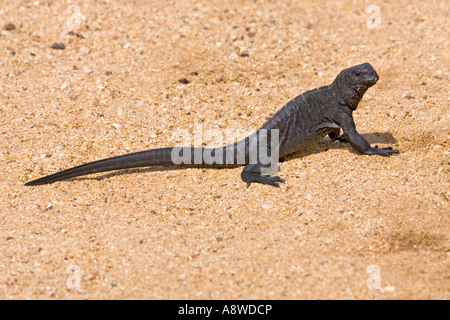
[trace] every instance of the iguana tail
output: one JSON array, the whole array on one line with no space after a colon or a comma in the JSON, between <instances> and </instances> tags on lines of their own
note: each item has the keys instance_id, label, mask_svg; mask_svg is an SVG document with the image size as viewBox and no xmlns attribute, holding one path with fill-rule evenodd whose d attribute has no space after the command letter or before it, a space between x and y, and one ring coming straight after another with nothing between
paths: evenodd
<instances>
[{"instance_id":1,"label":"iguana tail","mask_svg":"<svg viewBox=\"0 0 450 320\"><path fill-rule=\"evenodd\" d=\"M216 148L200 148L186 147L164 148L138 152L128 154L95 161L78 166L65 170L25 183L26 186L32 186L46 184L79 176L101 172L141 167L167 165L174 165L186 167L215 167L213 168L227 167L245 164L247 158L245 154L240 164L238 160L236 149L232 150L228 149L230 146Z\"/></svg>"}]
</instances>

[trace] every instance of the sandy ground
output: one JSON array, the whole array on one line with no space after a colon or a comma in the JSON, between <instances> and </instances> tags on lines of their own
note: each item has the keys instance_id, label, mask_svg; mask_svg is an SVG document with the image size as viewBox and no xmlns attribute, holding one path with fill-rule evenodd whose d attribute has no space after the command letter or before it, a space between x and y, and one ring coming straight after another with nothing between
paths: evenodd
<instances>
[{"instance_id":1,"label":"sandy ground","mask_svg":"<svg viewBox=\"0 0 450 320\"><path fill-rule=\"evenodd\" d=\"M174 299L450 299L449 142L450 10L446 1L322 1L57 1L0 0L0 133L0 159L2 167L0 186L0 299ZM130 152L175 145L172 134L177 128L192 131L195 121L202 121L203 129L255 129L293 97L305 91L330 83L343 68L369 61L380 75L380 81L368 91L354 115L358 130L372 143L400 149L401 155L388 158L364 156L328 138L282 162L280 176L287 181L280 189L255 184L248 189L240 179L241 168L168 170L161 168L130 170L94 175L38 187L24 187L26 181L89 161ZM65 49L51 49L54 43L64 43Z\"/></svg>"}]
</instances>

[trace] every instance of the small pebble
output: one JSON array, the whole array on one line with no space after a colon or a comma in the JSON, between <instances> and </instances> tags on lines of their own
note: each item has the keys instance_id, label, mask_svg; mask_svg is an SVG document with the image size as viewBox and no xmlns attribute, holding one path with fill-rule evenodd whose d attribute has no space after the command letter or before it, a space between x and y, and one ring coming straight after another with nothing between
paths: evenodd
<instances>
[{"instance_id":1,"label":"small pebble","mask_svg":"<svg viewBox=\"0 0 450 320\"><path fill-rule=\"evenodd\" d=\"M441 151L443 148L443 146L439 145L435 145L432 147L433 151Z\"/></svg>"},{"instance_id":2,"label":"small pebble","mask_svg":"<svg viewBox=\"0 0 450 320\"><path fill-rule=\"evenodd\" d=\"M96 272L92 272L94 273L91 273L86 276L87 280L93 280L97 277L98 273Z\"/></svg>"},{"instance_id":3,"label":"small pebble","mask_svg":"<svg viewBox=\"0 0 450 320\"><path fill-rule=\"evenodd\" d=\"M13 23L9 23L3 26L3 30L10 31L15 30L16 28L16 27Z\"/></svg>"},{"instance_id":4,"label":"small pebble","mask_svg":"<svg viewBox=\"0 0 450 320\"><path fill-rule=\"evenodd\" d=\"M13 48L8 46L7 49L8 54L12 55L13 57L16 53L16 52Z\"/></svg>"},{"instance_id":5,"label":"small pebble","mask_svg":"<svg viewBox=\"0 0 450 320\"><path fill-rule=\"evenodd\" d=\"M245 52L241 54L241 57L249 57L249 54Z\"/></svg>"},{"instance_id":6,"label":"small pebble","mask_svg":"<svg viewBox=\"0 0 450 320\"><path fill-rule=\"evenodd\" d=\"M267 202L268 203L264 203L262 204L262 208L268 210L268 209L272 209L273 207L273 203Z\"/></svg>"},{"instance_id":7,"label":"small pebble","mask_svg":"<svg viewBox=\"0 0 450 320\"><path fill-rule=\"evenodd\" d=\"M80 39L84 39L84 36L80 34L73 31L68 32L68 35L75 36L79 38Z\"/></svg>"},{"instance_id":8,"label":"small pebble","mask_svg":"<svg viewBox=\"0 0 450 320\"><path fill-rule=\"evenodd\" d=\"M59 50L64 50L65 48L65 44L63 43L59 43L55 42L51 47L52 49Z\"/></svg>"},{"instance_id":9,"label":"small pebble","mask_svg":"<svg viewBox=\"0 0 450 320\"><path fill-rule=\"evenodd\" d=\"M86 67L83 67L82 71L87 74L91 73L92 71L92 70L85 66Z\"/></svg>"},{"instance_id":10,"label":"small pebble","mask_svg":"<svg viewBox=\"0 0 450 320\"><path fill-rule=\"evenodd\" d=\"M188 84L189 82L189 80L185 78L182 78L178 80L179 83L184 84Z\"/></svg>"}]
</instances>

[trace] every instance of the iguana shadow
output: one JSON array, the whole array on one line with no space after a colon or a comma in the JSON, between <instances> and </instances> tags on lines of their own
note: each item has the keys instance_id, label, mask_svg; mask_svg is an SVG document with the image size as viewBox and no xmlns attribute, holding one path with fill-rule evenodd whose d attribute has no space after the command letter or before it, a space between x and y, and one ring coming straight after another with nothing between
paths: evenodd
<instances>
[{"instance_id":1,"label":"iguana shadow","mask_svg":"<svg viewBox=\"0 0 450 320\"><path fill-rule=\"evenodd\" d=\"M65 180L69 181L98 180L99 181L113 177L128 174L155 172L162 171L183 170L187 168L199 168L209 170L226 169L224 168L206 168L193 165L180 167L175 165L171 166L157 166L142 168L124 169L110 172L93 177L78 177ZM282 162L305 157L310 155L324 152L330 149L346 149L355 154L360 154L347 143L341 143L337 141L332 141L327 137L312 145L304 147L298 151L279 160ZM395 144L397 141L390 132L375 132L362 134L360 135L371 144ZM228 166L228 170L230 168L243 167L243 165Z\"/></svg>"},{"instance_id":2,"label":"iguana shadow","mask_svg":"<svg viewBox=\"0 0 450 320\"><path fill-rule=\"evenodd\" d=\"M292 154L291 154L280 160L282 162L294 159L305 157L314 154L324 152L330 149L346 149L353 154L362 155L357 151L348 143L341 143L337 141L332 141L328 138L325 138L312 145L307 146ZM390 132L380 133L382 132L375 132L373 133L366 133L361 135L368 143L372 145L377 144L395 144L397 141Z\"/></svg>"}]
</instances>

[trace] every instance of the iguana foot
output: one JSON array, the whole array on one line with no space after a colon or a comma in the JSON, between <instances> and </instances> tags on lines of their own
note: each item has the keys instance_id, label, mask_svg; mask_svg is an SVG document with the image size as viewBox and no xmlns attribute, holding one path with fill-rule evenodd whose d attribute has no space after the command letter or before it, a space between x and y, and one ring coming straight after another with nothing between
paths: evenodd
<instances>
[{"instance_id":1,"label":"iguana foot","mask_svg":"<svg viewBox=\"0 0 450 320\"><path fill-rule=\"evenodd\" d=\"M392 147L388 147L380 148L379 149L377 145L374 147L372 147L365 151L364 154L369 155L377 155L386 156L388 157L392 154L399 154L399 151L397 150L393 150Z\"/></svg>"},{"instance_id":2,"label":"iguana foot","mask_svg":"<svg viewBox=\"0 0 450 320\"><path fill-rule=\"evenodd\" d=\"M260 183L274 186L278 188L280 187L278 182L284 183L285 181L281 178L278 176L268 176L260 175L256 173L248 172L242 172L241 176L242 180L246 182L247 184L247 188L249 187L252 182L256 182Z\"/></svg>"}]
</instances>

